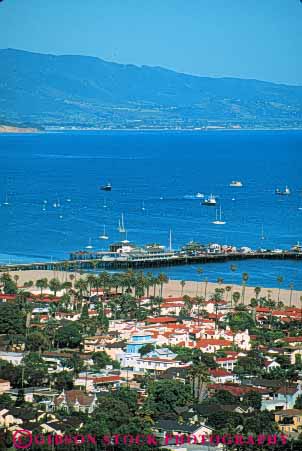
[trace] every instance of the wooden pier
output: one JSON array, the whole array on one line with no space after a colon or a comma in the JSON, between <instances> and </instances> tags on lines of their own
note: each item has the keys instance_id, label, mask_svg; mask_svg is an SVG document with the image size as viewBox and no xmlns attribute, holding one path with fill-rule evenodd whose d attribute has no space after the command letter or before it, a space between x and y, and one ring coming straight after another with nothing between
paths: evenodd
<instances>
[{"instance_id":1,"label":"wooden pier","mask_svg":"<svg viewBox=\"0 0 302 451\"><path fill-rule=\"evenodd\" d=\"M272 252L228 253L211 254L185 255L180 253L176 253L172 256L165 258L164 253L162 257L157 256L153 258L149 256L144 258L143 256L138 258L120 258L118 257L109 259L93 258L44 262L21 263L15 264L0 265L0 272L4 272L26 270L45 270L68 271L99 270L126 270L131 269L136 270L148 268L156 268L195 264L221 263L225 262L249 260L255 259L262 260L289 260L302 261L302 252L285 251L281 253Z\"/></svg>"}]
</instances>

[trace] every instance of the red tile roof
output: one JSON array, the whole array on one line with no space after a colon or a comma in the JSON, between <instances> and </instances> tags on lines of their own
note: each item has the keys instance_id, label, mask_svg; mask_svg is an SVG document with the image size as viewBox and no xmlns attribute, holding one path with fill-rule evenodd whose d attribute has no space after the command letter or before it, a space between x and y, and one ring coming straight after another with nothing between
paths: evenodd
<instances>
[{"instance_id":1,"label":"red tile roof","mask_svg":"<svg viewBox=\"0 0 302 451\"><path fill-rule=\"evenodd\" d=\"M196 347L201 348L202 346L202 348L206 347L210 345L217 346L222 346L228 347L232 345L232 342L227 340L221 339L202 339L197 342Z\"/></svg>"},{"instance_id":2,"label":"red tile roof","mask_svg":"<svg viewBox=\"0 0 302 451\"><path fill-rule=\"evenodd\" d=\"M223 377L230 376L234 375L230 372L221 368L218 368L214 369L210 369L210 372L211 376L216 377Z\"/></svg>"},{"instance_id":3,"label":"red tile roof","mask_svg":"<svg viewBox=\"0 0 302 451\"><path fill-rule=\"evenodd\" d=\"M176 317L172 317L164 316L163 317L147 318L146 321L148 323L156 324L157 323L174 323L178 322L178 319Z\"/></svg>"}]
</instances>

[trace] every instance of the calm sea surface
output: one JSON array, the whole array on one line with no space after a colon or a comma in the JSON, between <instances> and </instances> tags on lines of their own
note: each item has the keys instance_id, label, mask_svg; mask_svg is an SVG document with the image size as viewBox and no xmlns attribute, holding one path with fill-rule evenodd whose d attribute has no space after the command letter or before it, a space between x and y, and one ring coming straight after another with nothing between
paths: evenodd
<instances>
[{"instance_id":1,"label":"calm sea surface","mask_svg":"<svg viewBox=\"0 0 302 451\"><path fill-rule=\"evenodd\" d=\"M139 244L154 242L168 245L170 227L173 232L173 247L177 248L192 239L203 243L216 242L256 248L289 248L302 238L302 132L280 132L258 131L230 132L97 132L52 133L32 135L0 135L0 262L34 261L67 257L70 251L83 249L91 242L95 248L104 248L120 238L117 227L120 216L123 212L129 239ZM250 274L249 283L275 286L278 274L284 276L284 288L293 282L296 288L302 289L302 262L262 261L249 261L238 264L238 273L230 273L230 263L203 265L204 276L215 281L219 275L227 282L239 281L244 270ZM201 206L201 201L193 197L197 192L218 195L226 225L212 225L216 208ZM195 266L162 269L172 278L191 280L198 278ZM275 196L274 188L284 189L287 184L293 192L291 196ZM99 190L99 185L111 182L114 190L108 193ZM229 183L233 180L242 180L243 188L230 188ZM103 234L104 223L109 242L99 241L98 236ZM261 240L262 226L265 240ZM53 203L60 204L55 209Z\"/></svg>"}]
</instances>

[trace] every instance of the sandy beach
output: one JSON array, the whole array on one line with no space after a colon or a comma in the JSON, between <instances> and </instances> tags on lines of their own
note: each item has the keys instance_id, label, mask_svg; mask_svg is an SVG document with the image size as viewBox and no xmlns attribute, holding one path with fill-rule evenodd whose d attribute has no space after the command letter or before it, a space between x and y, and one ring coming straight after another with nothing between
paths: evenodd
<instances>
[{"instance_id":1,"label":"sandy beach","mask_svg":"<svg viewBox=\"0 0 302 451\"><path fill-rule=\"evenodd\" d=\"M36 279L46 278L49 280L54 277L58 279L62 282L71 280L70 275L73 275L73 280L77 280L79 278L84 276L83 274L60 271L38 270L31 270L27 271L22 271L10 272L12 277L18 274L18 285L22 286L24 282L31 280L35 283ZM179 297L183 295L187 295L191 297L198 295L199 296L205 296L205 282L186 281L183 289L179 280L169 280L169 282L164 285L163 293L164 297ZM301 306L302 292L301 290L292 290L292 294L290 289L280 289L280 301L284 302L285 305L290 305L290 297L291 299L291 304L299 307ZM229 298L233 292L237 291L241 292L242 288L240 285L232 284L220 284L208 282L207 287L207 297L208 299L217 287L224 288L228 286L232 287L229 293ZM261 287L261 291L259 296L270 296L273 300L277 300L279 288L278 287L274 288ZM251 298L255 297L254 287L250 286L246 286L245 295L245 302L248 303ZM158 289L156 294L159 294L159 287Z\"/></svg>"}]
</instances>

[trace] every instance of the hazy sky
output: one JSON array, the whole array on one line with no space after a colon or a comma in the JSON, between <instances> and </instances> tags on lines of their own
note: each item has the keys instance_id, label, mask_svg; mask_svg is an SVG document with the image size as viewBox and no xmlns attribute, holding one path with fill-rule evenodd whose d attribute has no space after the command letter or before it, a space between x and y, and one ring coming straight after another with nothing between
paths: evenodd
<instances>
[{"instance_id":1,"label":"hazy sky","mask_svg":"<svg viewBox=\"0 0 302 451\"><path fill-rule=\"evenodd\" d=\"M0 48L18 48L42 53L91 55L117 62L161 66L188 73L213 76L232 76L298 84L302 84L302 3L298 0L81 0L3 0L0 4Z\"/></svg>"}]
</instances>

